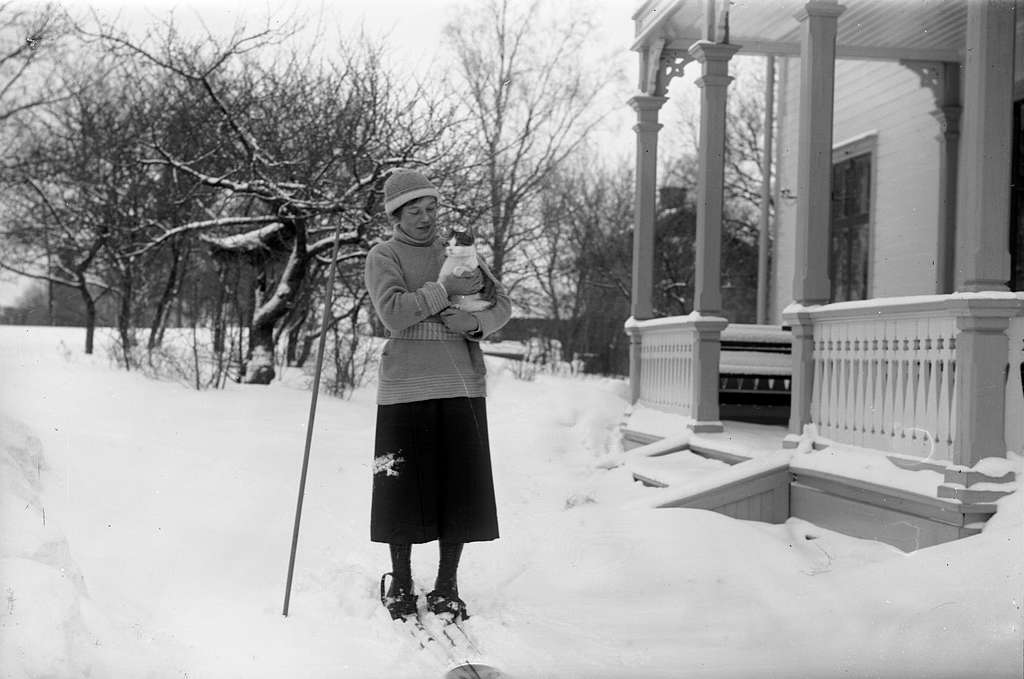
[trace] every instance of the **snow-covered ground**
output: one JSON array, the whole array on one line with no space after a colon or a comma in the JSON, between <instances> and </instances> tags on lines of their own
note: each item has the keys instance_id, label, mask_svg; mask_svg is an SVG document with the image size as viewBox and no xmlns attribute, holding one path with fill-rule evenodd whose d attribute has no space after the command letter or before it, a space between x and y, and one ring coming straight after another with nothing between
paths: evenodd
<instances>
[{"instance_id":1,"label":"snow-covered ground","mask_svg":"<svg viewBox=\"0 0 1024 679\"><path fill-rule=\"evenodd\" d=\"M378 578L388 565L386 547L367 541L373 411L373 387L357 391L351 400L320 399L290 614L283 618L281 608L310 393L287 384L198 392L110 368L104 359L80 355L81 331L0 326L0 588L0 677L125 678L440 677L439 661L396 631L377 599ZM777 526L738 521L705 511L646 509L641 499L652 491L632 481L627 469L607 464L620 450L616 434L627 391L622 381L541 376L531 382L515 380L498 359L491 359L489 413L502 539L466 547L459 584L473 616L469 623L487 658L514 678L687 677L1020 677L1022 673L1022 504L1018 493L1006 499L984 534L907 555L880 543L847 538L796 520ZM436 546L414 549L414 576L427 586L434 576Z\"/></svg>"}]
</instances>

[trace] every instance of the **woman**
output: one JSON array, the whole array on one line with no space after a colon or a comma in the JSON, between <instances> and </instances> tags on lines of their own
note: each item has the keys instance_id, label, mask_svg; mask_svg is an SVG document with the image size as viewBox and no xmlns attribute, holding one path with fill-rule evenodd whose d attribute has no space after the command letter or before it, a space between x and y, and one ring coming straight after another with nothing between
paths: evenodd
<instances>
[{"instance_id":1,"label":"woman","mask_svg":"<svg viewBox=\"0 0 1024 679\"><path fill-rule=\"evenodd\" d=\"M451 274L439 278L445 247L438 237L436 217L439 194L435 186L417 170L395 170L384 183L385 210L394 228L390 239L375 246L368 254L365 271L366 285L375 309L391 335L382 352L379 377L371 522L371 541L389 543L392 563L391 584L384 592L386 573L381 582L382 601L394 619L416 614L417 602L412 583L410 560L412 544L439 540L439 566L434 588L427 596L428 610L458 619L468 617L457 587L457 570L464 543L497 539L498 533L485 410L485 367L478 341L504 326L510 315L510 300L492 276L478 268L461 277ZM496 301L492 307L473 313L450 307L449 295L475 294L483 288Z\"/></svg>"}]
</instances>

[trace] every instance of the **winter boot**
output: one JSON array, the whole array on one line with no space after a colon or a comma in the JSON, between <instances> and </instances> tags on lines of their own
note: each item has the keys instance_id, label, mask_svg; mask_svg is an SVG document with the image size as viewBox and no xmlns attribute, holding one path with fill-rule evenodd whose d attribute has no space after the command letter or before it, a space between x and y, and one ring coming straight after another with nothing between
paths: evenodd
<instances>
[{"instance_id":1,"label":"winter boot","mask_svg":"<svg viewBox=\"0 0 1024 679\"><path fill-rule=\"evenodd\" d=\"M417 596L409 586L400 584L394 577L392 573L385 573L382 577L380 583L380 596L381 602L389 612L392 618L396 620L417 615ZM385 587L385 583L388 577L392 578L389 586Z\"/></svg>"},{"instance_id":2,"label":"winter boot","mask_svg":"<svg viewBox=\"0 0 1024 679\"><path fill-rule=\"evenodd\" d=\"M449 615L452 621L457 622L461 620L465 620L469 618L465 602L459 597L456 591L443 591L435 589L426 595L427 605L428 610L436 615Z\"/></svg>"}]
</instances>

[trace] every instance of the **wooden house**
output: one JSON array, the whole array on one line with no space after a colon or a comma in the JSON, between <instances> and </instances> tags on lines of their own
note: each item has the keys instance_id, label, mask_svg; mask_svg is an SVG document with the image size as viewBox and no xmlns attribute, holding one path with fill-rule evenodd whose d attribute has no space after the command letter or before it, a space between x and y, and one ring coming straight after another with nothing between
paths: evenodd
<instances>
[{"instance_id":1,"label":"wooden house","mask_svg":"<svg viewBox=\"0 0 1024 679\"><path fill-rule=\"evenodd\" d=\"M1021 113L1024 73L1014 48L1022 32L1014 0L718 0L646 0L634 13L639 92L629 101L636 114L636 196L632 305L629 319L631 406L622 430L642 480L664 487L660 506L702 507L744 518L779 521L795 516L841 531L913 549L976 533L1016 481L1006 456L1024 448L1024 394L1021 383L1024 325L1024 237ZM767 317L791 333L791 409L786 431L760 430L719 418L718 391L723 319L720 287L723 160L730 62L737 53L768 56L778 65L774 243L765 299ZM653 318L651 301L659 111L673 91L669 83L689 68L699 71L693 96L701 99L694 313L682 317ZM673 491L643 465L669 468L673 450L687 450L727 461L730 469ZM756 453L736 456L729 442L754 436Z\"/></svg>"}]
</instances>

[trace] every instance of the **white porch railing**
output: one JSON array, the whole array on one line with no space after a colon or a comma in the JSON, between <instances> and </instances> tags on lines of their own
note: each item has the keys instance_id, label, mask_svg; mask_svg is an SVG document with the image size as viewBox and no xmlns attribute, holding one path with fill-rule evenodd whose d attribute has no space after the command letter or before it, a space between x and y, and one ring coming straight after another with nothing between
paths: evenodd
<instances>
[{"instance_id":1,"label":"white porch railing","mask_svg":"<svg viewBox=\"0 0 1024 679\"><path fill-rule=\"evenodd\" d=\"M969 465L986 456L1002 456L1007 449L1020 450L1024 444L1024 400L1020 372L1024 354L1024 300L1011 293L989 292L871 300L809 307L793 306L783 314L794 330L794 394L790 436L799 434L802 423L814 423L819 436L839 443Z\"/></svg>"},{"instance_id":2,"label":"white porch railing","mask_svg":"<svg viewBox=\"0 0 1024 679\"><path fill-rule=\"evenodd\" d=\"M691 411L693 387L693 359L695 340L695 330L682 319L675 318L660 322L650 322L641 331L640 361L641 381L638 403L667 411L689 415Z\"/></svg>"},{"instance_id":3,"label":"white porch railing","mask_svg":"<svg viewBox=\"0 0 1024 679\"><path fill-rule=\"evenodd\" d=\"M956 401L958 394L956 367L956 320L941 307L918 305L840 309L834 307L815 314L813 355L814 383L811 410L812 420L823 437L851 445L950 461L956 434Z\"/></svg>"},{"instance_id":4,"label":"white porch railing","mask_svg":"<svg viewBox=\"0 0 1024 679\"><path fill-rule=\"evenodd\" d=\"M680 414L692 420L690 427L697 431L721 431L721 424L718 420L718 368L720 353L720 333L728 324L724 318L692 315L639 321L632 319L628 320L625 328L631 339L631 370L632 398L634 403L667 412Z\"/></svg>"}]
</instances>

